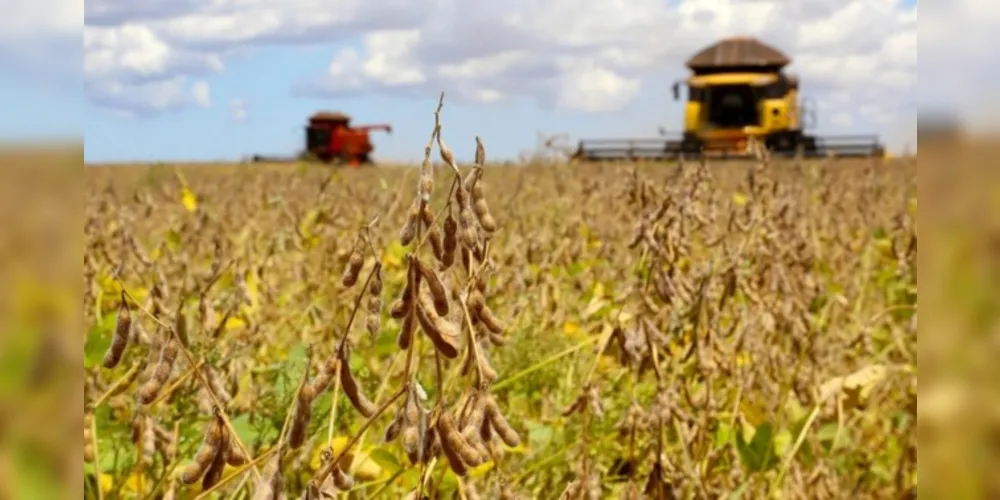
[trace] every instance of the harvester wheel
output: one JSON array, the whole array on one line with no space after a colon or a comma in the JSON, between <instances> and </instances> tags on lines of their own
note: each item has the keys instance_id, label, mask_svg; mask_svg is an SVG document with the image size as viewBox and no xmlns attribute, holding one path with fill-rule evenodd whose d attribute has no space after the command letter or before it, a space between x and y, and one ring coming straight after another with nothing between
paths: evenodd
<instances>
[{"instance_id":1,"label":"harvester wheel","mask_svg":"<svg viewBox=\"0 0 1000 500\"><path fill-rule=\"evenodd\" d=\"M778 134L780 135L773 136L769 142L768 147L771 151L782 153L791 152L795 150L796 144L798 142L797 137L789 134Z\"/></svg>"},{"instance_id":2,"label":"harvester wheel","mask_svg":"<svg viewBox=\"0 0 1000 500\"><path fill-rule=\"evenodd\" d=\"M811 136L802 136L801 140L805 153L808 154L815 155L818 151L816 138Z\"/></svg>"}]
</instances>

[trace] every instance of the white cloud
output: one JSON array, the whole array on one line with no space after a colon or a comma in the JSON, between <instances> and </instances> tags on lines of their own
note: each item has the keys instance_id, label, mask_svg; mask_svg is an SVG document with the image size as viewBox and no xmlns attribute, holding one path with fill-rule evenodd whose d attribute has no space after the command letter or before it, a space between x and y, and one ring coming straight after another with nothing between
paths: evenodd
<instances>
[{"instance_id":1,"label":"white cloud","mask_svg":"<svg viewBox=\"0 0 1000 500\"><path fill-rule=\"evenodd\" d=\"M210 106L210 90L208 84L200 80L190 84L185 76L175 76L170 78L127 84L116 81L89 83L85 90L94 103L121 116L132 117L148 116L192 106L205 107Z\"/></svg>"},{"instance_id":2,"label":"white cloud","mask_svg":"<svg viewBox=\"0 0 1000 500\"><path fill-rule=\"evenodd\" d=\"M901 8L896 0L811 0L793 3L776 0L686 0L675 6L659 0L521 0L479 11L460 0L425 23L405 32L376 32L364 39L360 51L350 47L334 54L330 73L313 87L314 91L329 93L385 93L432 96L441 88L460 98L481 102L496 102L519 97L532 98L541 105L594 113L621 111L644 89L667 88L671 80L686 73L682 63L694 52L724 37L742 34L757 36L790 54L794 62L788 69L802 77L804 92L822 101L837 92L844 97L836 110L820 117L823 123L846 129L862 118L855 110L863 106L877 106L881 112L868 114L884 121L915 102L917 20L916 7ZM383 38L394 43L376 43Z\"/></svg>"},{"instance_id":3,"label":"white cloud","mask_svg":"<svg viewBox=\"0 0 1000 500\"><path fill-rule=\"evenodd\" d=\"M86 2L87 25L84 29L84 68L89 98L103 102L128 95L114 106L128 106L141 96L159 99L141 109L162 109L164 89L180 88L181 101L197 106L198 100L187 86L174 83L176 77L199 78L225 69L224 61L234 52L253 45L360 40L360 46L333 50L328 68L318 68L307 90L321 94L370 93L431 96L443 89L455 98L488 104L528 98L542 105L593 113L621 111L642 92L668 91L670 81L686 73L682 62L694 52L722 37L743 34L758 36L788 52L795 62L789 69L802 77L804 92L822 102L838 101L820 117L826 124L908 120L917 100L917 7L900 8L898 0L685 0L679 3L656 0L515 0L485 4L467 0L251 0L94 0ZM982 19L998 18L991 0L959 0L949 4L952 24L974 12ZM999 37L981 26L970 35L982 53ZM934 19L938 32L945 21Z\"/></svg>"},{"instance_id":4,"label":"white cloud","mask_svg":"<svg viewBox=\"0 0 1000 500\"><path fill-rule=\"evenodd\" d=\"M243 99L237 98L230 101L230 110L231 116L234 120L238 121L242 121L246 119L248 115L247 103Z\"/></svg>"},{"instance_id":5,"label":"white cloud","mask_svg":"<svg viewBox=\"0 0 1000 500\"><path fill-rule=\"evenodd\" d=\"M192 87L192 97L197 104L202 107L211 107L210 89L208 84L204 81L197 81Z\"/></svg>"},{"instance_id":6,"label":"white cloud","mask_svg":"<svg viewBox=\"0 0 1000 500\"><path fill-rule=\"evenodd\" d=\"M0 16L0 78L27 78L31 85L41 83L48 86L53 84L66 90L79 88L81 49L79 37L83 23L83 2L76 0L4 0L3 9L11 15Z\"/></svg>"},{"instance_id":7,"label":"white cloud","mask_svg":"<svg viewBox=\"0 0 1000 500\"><path fill-rule=\"evenodd\" d=\"M640 82L638 78L625 78L610 70L588 61L572 65L563 75L558 96L558 105L563 108L594 113L617 110L622 108L635 97L640 87Z\"/></svg>"}]
</instances>

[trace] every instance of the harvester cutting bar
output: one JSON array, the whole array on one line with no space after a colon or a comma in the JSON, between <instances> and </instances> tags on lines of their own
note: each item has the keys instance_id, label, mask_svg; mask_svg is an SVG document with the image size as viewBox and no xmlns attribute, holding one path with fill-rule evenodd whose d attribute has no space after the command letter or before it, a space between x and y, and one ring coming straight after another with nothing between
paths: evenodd
<instances>
[{"instance_id":1,"label":"harvester cutting bar","mask_svg":"<svg viewBox=\"0 0 1000 500\"><path fill-rule=\"evenodd\" d=\"M882 157L885 153L885 149L876 136L870 135L847 135L843 136L822 136L813 138L815 148L805 148L804 154L808 157L827 157L825 156L864 158L869 157ZM777 153L783 156L787 155L793 156L796 151L782 151Z\"/></svg>"},{"instance_id":2,"label":"harvester cutting bar","mask_svg":"<svg viewBox=\"0 0 1000 500\"><path fill-rule=\"evenodd\" d=\"M286 157L271 156L259 155L253 155L250 159L251 162L256 163L290 163L299 161L301 159L294 157Z\"/></svg>"},{"instance_id":3,"label":"harvester cutting bar","mask_svg":"<svg viewBox=\"0 0 1000 500\"><path fill-rule=\"evenodd\" d=\"M666 140L658 138L650 139L597 139L580 141L577 152L573 156L577 159L589 161L636 160L669 160L677 157L682 147L682 142L678 140Z\"/></svg>"},{"instance_id":4,"label":"harvester cutting bar","mask_svg":"<svg viewBox=\"0 0 1000 500\"><path fill-rule=\"evenodd\" d=\"M580 141L578 149L572 157L577 160L588 161L633 161L637 160L658 161L666 161L678 159L682 153L688 158L705 157L715 159L744 159L753 157L753 153L745 138L715 138L695 143L686 143L679 139L649 138L651 139L597 139ZM884 148L875 136L839 136L817 137L805 136L797 147L788 142L772 144L770 148L771 155L775 157L792 157L801 152L802 157L809 158L834 156L839 157L879 157L884 155Z\"/></svg>"}]
</instances>

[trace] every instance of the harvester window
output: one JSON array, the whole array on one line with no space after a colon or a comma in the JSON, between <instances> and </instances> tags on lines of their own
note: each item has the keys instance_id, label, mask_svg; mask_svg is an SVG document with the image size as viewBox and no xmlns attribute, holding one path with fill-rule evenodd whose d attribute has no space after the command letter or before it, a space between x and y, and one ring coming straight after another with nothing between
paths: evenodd
<instances>
[{"instance_id":1,"label":"harvester window","mask_svg":"<svg viewBox=\"0 0 1000 500\"><path fill-rule=\"evenodd\" d=\"M310 126L311 127L307 127L306 140L306 144L307 150L312 151L327 148L330 141L330 131L326 128Z\"/></svg>"},{"instance_id":2,"label":"harvester window","mask_svg":"<svg viewBox=\"0 0 1000 500\"><path fill-rule=\"evenodd\" d=\"M786 80L782 78L770 84L760 87L759 90L761 98L766 99L779 99L784 97L790 90L790 86Z\"/></svg>"},{"instance_id":3,"label":"harvester window","mask_svg":"<svg viewBox=\"0 0 1000 500\"><path fill-rule=\"evenodd\" d=\"M759 125L760 121L758 110L758 97L754 88L748 85L727 85L710 88L707 94L708 115L707 120L711 126L723 128L735 128L747 126Z\"/></svg>"}]
</instances>

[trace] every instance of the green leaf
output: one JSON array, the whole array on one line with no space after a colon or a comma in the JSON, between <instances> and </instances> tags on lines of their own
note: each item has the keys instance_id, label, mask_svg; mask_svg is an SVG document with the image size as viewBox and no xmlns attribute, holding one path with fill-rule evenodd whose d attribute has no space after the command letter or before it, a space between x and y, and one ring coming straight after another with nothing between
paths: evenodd
<instances>
[{"instance_id":1,"label":"green leaf","mask_svg":"<svg viewBox=\"0 0 1000 500\"><path fill-rule=\"evenodd\" d=\"M550 427L532 422L527 422L529 442L532 448L543 449L551 443L553 436L553 431Z\"/></svg>"},{"instance_id":2,"label":"green leaf","mask_svg":"<svg viewBox=\"0 0 1000 500\"><path fill-rule=\"evenodd\" d=\"M103 360L104 355L111 343L113 330L117 321L116 315L108 314L103 317L102 320L94 324L88 332L84 349L84 364L85 368L90 368L101 364Z\"/></svg>"},{"instance_id":3,"label":"green leaf","mask_svg":"<svg viewBox=\"0 0 1000 500\"><path fill-rule=\"evenodd\" d=\"M716 437L715 441L717 446L722 446L729 442L733 439L733 428L725 422L719 424L716 430Z\"/></svg>"},{"instance_id":4,"label":"green leaf","mask_svg":"<svg viewBox=\"0 0 1000 500\"><path fill-rule=\"evenodd\" d=\"M756 429L751 442L747 443L742 432L736 432L736 443L739 454L744 465L750 472L760 472L776 466L778 462L774 447L774 438L775 432L772 424L768 422L763 422Z\"/></svg>"},{"instance_id":5,"label":"green leaf","mask_svg":"<svg viewBox=\"0 0 1000 500\"><path fill-rule=\"evenodd\" d=\"M231 423L241 442L246 443L252 442L255 435L256 434L250 424L248 413L231 419Z\"/></svg>"},{"instance_id":6,"label":"green leaf","mask_svg":"<svg viewBox=\"0 0 1000 500\"><path fill-rule=\"evenodd\" d=\"M279 383L275 385L275 394L280 402L288 401L289 396L294 394L302 378L304 372L307 355L307 346L303 343L297 343L288 352L286 359L283 364L284 368L281 373L284 383Z\"/></svg>"},{"instance_id":7,"label":"green leaf","mask_svg":"<svg viewBox=\"0 0 1000 500\"><path fill-rule=\"evenodd\" d=\"M402 467L395 455L386 449L380 447L372 450L369 455L371 459L375 461L381 468L388 470L392 473L394 473L402 468Z\"/></svg>"}]
</instances>

